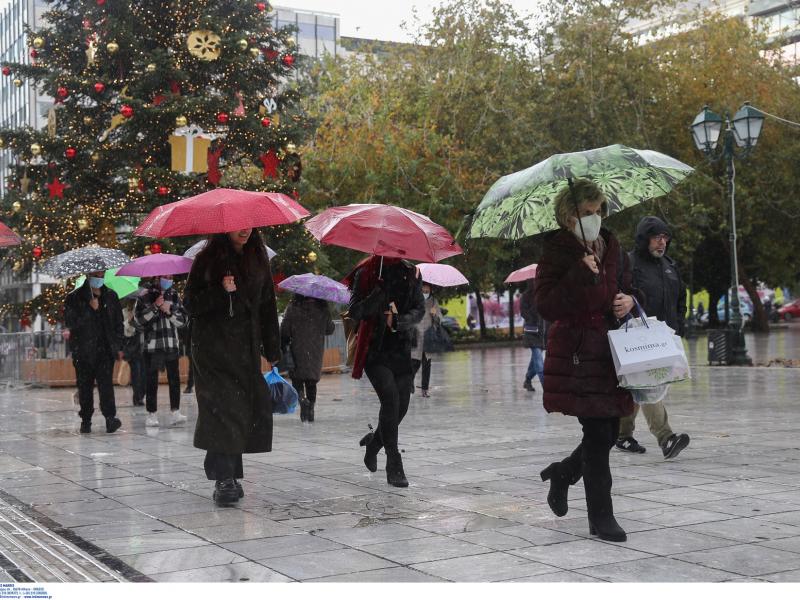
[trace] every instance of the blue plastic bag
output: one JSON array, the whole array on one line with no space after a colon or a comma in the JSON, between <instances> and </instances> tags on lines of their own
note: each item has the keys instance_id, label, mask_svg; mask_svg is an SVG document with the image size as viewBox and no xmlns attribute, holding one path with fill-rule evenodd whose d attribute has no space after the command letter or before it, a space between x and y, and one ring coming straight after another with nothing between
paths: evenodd
<instances>
[{"instance_id":1,"label":"blue plastic bag","mask_svg":"<svg viewBox=\"0 0 800 600\"><path fill-rule=\"evenodd\" d=\"M294 413L298 404L299 399L298 394L294 387L283 378L279 373L277 368L273 367L272 371L268 372L264 376L271 392L273 408L272 409L273 414L283 414Z\"/></svg>"}]
</instances>

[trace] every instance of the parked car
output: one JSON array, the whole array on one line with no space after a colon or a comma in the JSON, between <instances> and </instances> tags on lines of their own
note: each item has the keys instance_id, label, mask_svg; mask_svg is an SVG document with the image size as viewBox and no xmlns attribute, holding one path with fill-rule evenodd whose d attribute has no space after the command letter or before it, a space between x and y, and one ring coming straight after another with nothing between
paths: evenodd
<instances>
[{"instance_id":1,"label":"parked car","mask_svg":"<svg viewBox=\"0 0 800 600\"><path fill-rule=\"evenodd\" d=\"M738 294L739 298L739 308L743 321L746 323L751 320L754 310L753 305L748 293L740 289ZM718 318L721 322L725 320L725 302L727 294L720 297L717 306L717 310Z\"/></svg>"},{"instance_id":2,"label":"parked car","mask_svg":"<svg viewBox=\"0 0 800 600\"><path fill-rule=\"evenodd\" d=\"M797 299L791 302L790 302L778 309L778 314L780 318L786 321L790 321L794 319L800 318L800 299Z\"/></svg>"},{"instance_id":3,"label":"parked car","mask_svg":"<svg viewBox=\"0 0 800 600\"><path fill-rule=\"evenodd\" d=\"M453 333L460 330L461 328L458 322L455 317L449 316L442 316L441 323L445 330L452 336Z\"/></svg>"}]
</instances>

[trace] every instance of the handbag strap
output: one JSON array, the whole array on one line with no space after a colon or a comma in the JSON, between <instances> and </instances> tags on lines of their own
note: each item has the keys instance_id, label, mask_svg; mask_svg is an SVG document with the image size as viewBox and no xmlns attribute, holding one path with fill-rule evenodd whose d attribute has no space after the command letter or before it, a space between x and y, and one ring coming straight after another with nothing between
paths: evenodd
<instances>
[{"instance_id":1,"label":"handbag strap","mask_svg":"<svg viewBox=\"0 0 800 600\"><path fill-rule=\"evenodd\" d=\"M635 296L631 295L631 297L633 300L634 304L638 310L639 314L639 319L641 319L643 325L648 328L650 327L647 321L647 316L643 309L638 301ZM634 319L629 312L625 317L625 330L627 332L630 321Z\"/></svg>"}]
</instances>

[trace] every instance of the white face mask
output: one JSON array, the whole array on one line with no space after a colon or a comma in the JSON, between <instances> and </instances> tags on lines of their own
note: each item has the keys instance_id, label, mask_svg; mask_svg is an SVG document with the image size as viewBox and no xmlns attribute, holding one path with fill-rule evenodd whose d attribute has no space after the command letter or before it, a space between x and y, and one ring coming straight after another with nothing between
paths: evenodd
<instances>
[{"instance_id":1,"label":"white face mask","mask_svg":"<svg viewBox=\"0 0 800 600\"><path fill-rule=\"evenodd\" d=\"M423 292L423 296L426 300L430 297L430 293L427 293Z\"/></svg>"},{"instance_id":2,"label":"white face mask","mask_svg":"<svg viewBox=\"0 0 800 600\"><path fill-rule=\"evenodd\" d=\"M586 242L592 242L596 240L600 233L602 219L600 215L596 214L581 217L580 223L576 222L573 227L573 233L580 241L585 237ZM582 223L583 235L581 229L581 225Z\"/></svg>"}]
</instances>

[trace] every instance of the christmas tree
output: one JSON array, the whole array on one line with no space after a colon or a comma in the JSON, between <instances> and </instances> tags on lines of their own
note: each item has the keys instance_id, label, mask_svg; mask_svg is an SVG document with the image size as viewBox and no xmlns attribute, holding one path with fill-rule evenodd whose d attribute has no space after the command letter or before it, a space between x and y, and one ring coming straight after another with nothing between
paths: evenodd
<instances>
[{"instance_id":1,"label":"christmas tree","mask_svg":"<svg viewBox=\"0 0 800 600\"><path fill-rule=\"evenodd\" d=\"M28 32L32 64L3 63L3 76L34 81L40 92L56 99L45 130L18 129L0 131L0 146L12 152L14 169L2 204L3 220L24 238L24 244L4 255L17 271L28 271L41 261L67 250L94 243L123 249L133 255L162 251L181 252L197 239L150 240L131 236L133 228L155 207L220 186L287 193L296 197L301 168L297 149L311 126L298 104L303 88L292 29L274 29L267 2L223 0L50 0L44 27ZM313 242L298 225L267 230L268 243L279 253L272 270L288 274L308 271L315 256ZM66 290L60 287L24 306L3 308L17 313L42 311L53 319Z\"/></svg>"}]
</instances>

